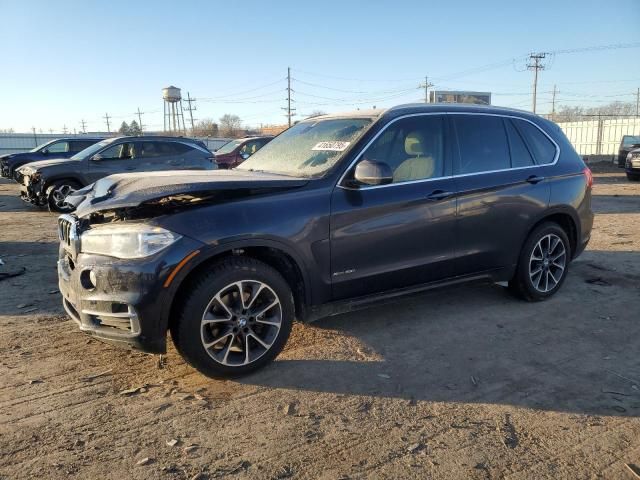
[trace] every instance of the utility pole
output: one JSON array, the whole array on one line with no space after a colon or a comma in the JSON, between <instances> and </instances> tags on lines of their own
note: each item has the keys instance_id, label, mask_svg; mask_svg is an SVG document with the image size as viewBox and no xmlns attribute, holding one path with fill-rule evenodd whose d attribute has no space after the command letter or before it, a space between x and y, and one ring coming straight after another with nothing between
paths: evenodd
<instances>
[{"instance_id":1,"label":"utility pole","mask_svg":"<svg viewBox=\"0 0 640 480\"><path fill-rule=\"evenodd\" d=\"M636 117L638 117L640 112L640 88L637 89L636 98Z\"/></svg>"},{"instance_id":2,"label":"utility pole","mask_svg":"<svg viewBox=\"0 0 640 480\"><path fill-rule=\"evenodd\" d=\"M105 116L103 118L107 119L106 120L107 127L108 133L112 133L110 131L110 124L109 120L111 117L107 114L109 113L105 113Z\"/></svg>"},{"instance_id":3,"label":"utility pole","mask_svg":"<svg viewBox=\"0 0 640 480\"><path fill-rule=\"evenodd\" d=\"M63 133L66 135L68 131L66 125L67 124L63 125Z\"/></svg>"},{"instance_id":4,"label":"utility pole","mask_svg":"<svg viewBox=\"0 0 640 480\"><path fill-rule=\"evenodd\" d=\"M82 132L85 133L86 133L86 123L84 119L82 119L80 123L81 123L82 127Z\"/></svg>"},{"instance_id":5,"label":"utility pole","mask_svg":"<svg viewBox=\"0 0 640 480\"><path fill-rule=\"evenodd\" d=\"M36 132L36 129L33 125L32 129L34 140L34 146L37 146L38 144Z\"/></svg>"},{"instance_id":6,"label":"utility pole","mask_svg":"<svg viewBox=\"0 0 640 480\"><path fill-rule=\"evenodd\" d=\"M551 120L554 121L555 121L555 106L556 94L558 93L555 83L554 85L552 95L552 109Z\"/></svg>"},{"instance_id":7,"label":"utility pole","mask_svg":"<svg viewBox=\"0 0 640 480\"><path fill-rule=\"evenodd\" d=\"M187 110L189 111L192 130L192 136L194 133L194 124L193 111L196 110L195 103L196 99L190 97L190 93L188 91L187 93L187 97L186 101L188 105ZM192 106L192 103L194 103L194 106Z\"/></svg>"},{"instance_id":8,"label":"utility pole","mask_svg":"<svg viewBox=\"0 0 640 480\"><path fill-rule=\"evenodd\" d=\"M428 91L429 88L434 86L435 85L428 82L428 78L429 77L425 76L425 83L418 86L418 88L424 88L425 90L425 97L424 102L429 104Z\"/></svg>"},{"instance_id":9,"label":"utility pole","mask_svg":"<svg viewBox=\"0 0 640 480\"><path fill-rule=\"evenodd\" d=\"M143 126L142 122L141 115L145 113L146 112L141 112L139 107L138 106L137 113L139 121L140 132L142 133L143 131Z\"/></svg>"},{"instance_id":10,"label":"utility pole","mask_svg":"<svg viewBox=\"0 0 640 480\"><path fill-rule=\"evenodd\" d=\"M542 53L530 53L529 58L530 63L527 64L527 70L534 70L533 91L533 113L536 113L537 92L538 74L538 70L542 70L546 67L541 61L546 58L547 53L540 52Z\"/></svg>"},{"instance_id":11,"label":"utility pole","mask_svg":"<svg viewBox=\"0 0 640 480\"><path fill-rule=\"evenodd\" d=\"M287 107L282 109L287 111L286 115L288 118L288 126L291 128L292 118L295 114L295 108L291 109L291 101L292 103L291 95L292 91L291 86L291 76L290 67L288 67L287 82Z\"/></svg>"}]
</instances>

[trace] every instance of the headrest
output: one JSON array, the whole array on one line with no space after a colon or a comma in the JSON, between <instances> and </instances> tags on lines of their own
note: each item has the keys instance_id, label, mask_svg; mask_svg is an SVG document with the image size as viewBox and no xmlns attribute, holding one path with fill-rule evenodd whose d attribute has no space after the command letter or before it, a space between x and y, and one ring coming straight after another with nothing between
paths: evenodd
<instances>
[{"instance_id":1,"label":"headrest","mask_svg":"<svg viewBox=\"0 0 640 480\"><path fill-rule=\"evenodd\" d=\"M405 151L407 155L416 156L420 156L424 154L425 145L424 136L419 131L414 131L409 133L405 139Z\"/></svg>"}]
</instances>

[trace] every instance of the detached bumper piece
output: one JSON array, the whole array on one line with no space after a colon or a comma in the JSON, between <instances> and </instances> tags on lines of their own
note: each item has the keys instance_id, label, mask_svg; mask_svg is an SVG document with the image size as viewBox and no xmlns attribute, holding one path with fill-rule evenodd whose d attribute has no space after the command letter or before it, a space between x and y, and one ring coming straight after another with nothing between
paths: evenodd
<instances>
[{"instance_id":1,"label":"detached bumper piece","mask_svg":"<svg viewBox=\"0 0 640 480\"><path fill-rule=\"evenodd\" d=\"M41 182L33 183L31 182L31 178L27 176L23 176L18 173L16 175L16 181L20 182L21 188L20 195L22 200L29 203L39 206L47 205L46 195L41 190Z\"/></svg>"},{"instance_id":2,"label":"detached bumper piece","mask_svg":"<svg viewBox=\"0 0 640 480\"><path fill-rule=\"evenodd\" d=\"M100 330L107 335L121 336L125 337L138 335L140 332L140 325L136 311L132 306L123 303L115 302L98 302L102 305L96 306L99 310L81 309L72 303L69 298L64 298L64 308L73 320L79 325L82 330Z\"/></svg>"}]
</instances>

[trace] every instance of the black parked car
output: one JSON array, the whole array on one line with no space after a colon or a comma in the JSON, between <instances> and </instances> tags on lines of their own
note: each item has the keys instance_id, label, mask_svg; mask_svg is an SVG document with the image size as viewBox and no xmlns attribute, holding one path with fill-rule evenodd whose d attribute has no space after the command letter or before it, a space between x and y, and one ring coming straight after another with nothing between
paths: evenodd
<instances>
[{"instance_id":1,"label":"black parked car","mask_svg":"<svg viewBox=\"0 0 640 480\"><path fill-rule=\"evenodd\" d=\"M627 177L630 181L640 181L640 148L637 148L630 151L627 156L625 163L625 170Z\"/></svg>"},{"instance_id":2,"label":"black parked car","mask_svg":"<svg viewBox=\"0 0 640 480\"><path fill-rule=\"evenodd\" d=\"M624 168L628 154L633 149L640 147L640 136L628 135L624 135L621 141L618 154L618 165L620 168Z\"/></svg>"},{"instance_id":3,"label":"black parked car","mask_svg":"<svg viewBox=\"0 0 640 480\"><path fill-rule=\"evenodd\" d=\"M55 159L31 163L20 168L16 174L16 180L22 184L21 195L25 201L41 206L48 205L51 210L62 212L70 209L65 203L65 198L70 192L92 183L101 178L119 172L143 172L163 170L210 170L216 168L212 154L201 141L178 137L137 136L112 138L99 142L67 159Z\"/></svg>"},{"instance_id":4,"label":"black parked car","mask_svg":"<svg viewBox=\"0 0 640 480\"><path fill-rule=\"evenodd\" d=\"M76 214L60 216L59 285L66 311L84 331L105 340L156 353L165 352L167 329L183 358L204 374L213 376L246 374L270 362L283 348L295 319L308 320L409 293L470 281L508 282L511 290L528 301L544 300L557 292L567 276L570 262L583 251L590 237L593 219L591 208L591 173L557 125L537 116L516 110L466 105L419 105L306 119L282 133L236 169L201 173L113 175L68 198L77 206Z\"/></svg>"},{"instance_id":5,"label":"black parked car","mask_svg":"<svg viewBox=\"0 0 640 480\"><path fill-rule=\"evenodd\" d=\"M0 176L7 178L12 178L16 169L28 163L51 158L68 158L96 143L104 139L104 137L83 137L62 138L54 140L39 146L28 152L16 153L8 154L0 156Z\"/></svg>"}]
</instances>

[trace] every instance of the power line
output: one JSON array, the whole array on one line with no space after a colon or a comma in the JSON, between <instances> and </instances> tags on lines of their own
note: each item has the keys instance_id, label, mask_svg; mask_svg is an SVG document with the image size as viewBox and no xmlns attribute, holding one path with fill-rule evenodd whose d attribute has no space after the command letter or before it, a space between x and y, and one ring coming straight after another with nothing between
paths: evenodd
<instances>
[{"instance_id":1,"label":"power line","mask_svg":"<svg viewBox=\"0 0 640 480\"><path fill-rule=\"evenodd\" d=\"M433 87L434 85L428 81L428 76L425 76L425 80L424 84L421 84L417 87L420 88L424 88L425 92L424 104L425 103L429 103L428 94L428 89L429 87Z\"/></svg>"},{"instance_id":2,"label":"power line","mask_svg":"<svg viewBox=\"0 0 640 480\"><path fill-rule=\"evenodd\" d=\"M640 47L640 42L635 42L631 43L626 43L610 44L594 46L586 47L582 47L570 49L555 50L548 52L551 54L558 54L579 53L591 51L610 50L632 48L636 48Z\"/></svg>"},{"instance_id":3,"label":"power line","mask_svg":"<svg viewBox=\"0 0 640 480\"><path fill-rule=\"evenodd\" d=\"M142 133L144 128L143 125L141 115L145 113L140 111L140 107L138 107L137 110L137 115L139 120L139 124L140 132Z\"/></svg>"},{"instance_id":4,"label":"power line","mask_svg":"<svg viewBox=\"0 0 640 480\"><path fill-rule=\"evenodd\" d=\"M190 115L190 119L192 130L192 134L193 136L194 128L194 124L193 111L196 110L195 103L196 99L195 98L191 98L189 92L187 92L187 99L186 99L188 106L186 109L189 113ZM192 103L194 104L192 107Z\"/></svg>"},{"instance_id":5,"label":"power line","mask_svg":"<svg viewBox=\"0 0 640 480\"><path fill-rule=\"evenodd\" d=\"M105 116L102 118L105 118L107 126L107 129L108 133L111 133L110 128L110 124L109 120L111 117L107 114L109 113L105 113Z\"/></svg>"},{"instance_id":6,"label":"power line","mask_svg":"<svg viewBox=\"0 0 640 480\"><path fill-rule=\"evenodd\" d=\"M291 86L291 69L292 68L288 67L287 72L287 89L286 87L287 95L287 107L282 109L287 111L286 115L288 120L288 126L291 127L292 122L292 118L295 114L295 108L292 109L291 104L292 101L291 96L292 91Z\"/></svg>"},{"instance_id":7,"label":"power line","mask_svg":"<svg viewBox=\"0 0 640 480\"><path fill-rule=\"evenodd\" d=\"M546 67L542 62L546 57L547 53L542 52L538 53L531 53L529 56L529 62L526 69L534 71L533 90L533 106L532 110L535 115L536 111L537 90L538 76L538 72Z\"/></svg>"},{"instance_id":8,"label":"power line","mask_svg":"<svg viewBox=\"0 0 640 480\"><path fill-rule=\"evenodd\" d=\"M225 95L208 98L206 100L213 101L230 97L241 95L255 91L272 86L278 84L282 82L283 78L279 78L279 79L273 82L266 84L250 89L230 94L225 94ZM200 99L205 101L205 97Z\"/></svg>"}]
</instances>

